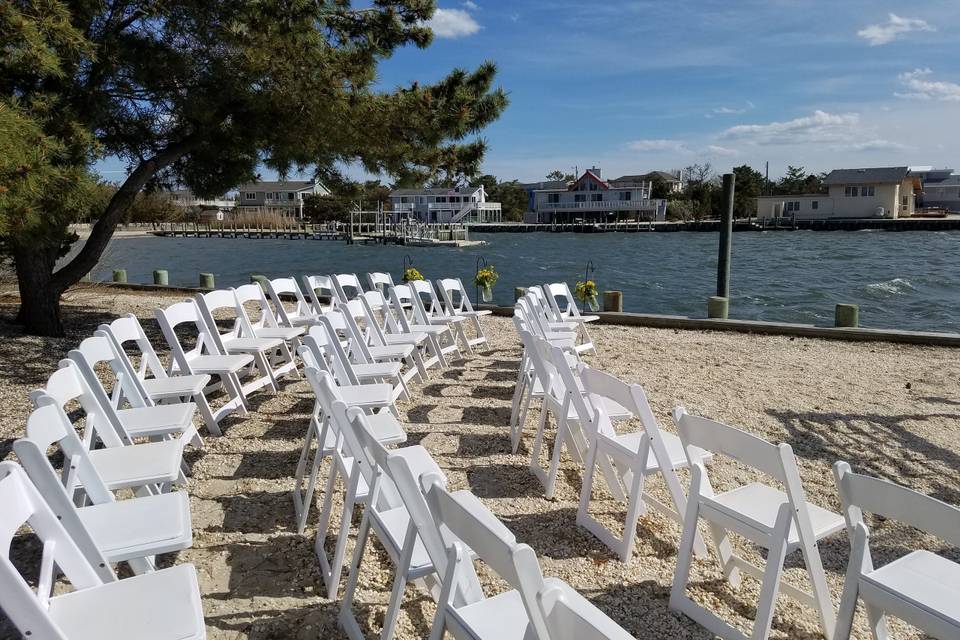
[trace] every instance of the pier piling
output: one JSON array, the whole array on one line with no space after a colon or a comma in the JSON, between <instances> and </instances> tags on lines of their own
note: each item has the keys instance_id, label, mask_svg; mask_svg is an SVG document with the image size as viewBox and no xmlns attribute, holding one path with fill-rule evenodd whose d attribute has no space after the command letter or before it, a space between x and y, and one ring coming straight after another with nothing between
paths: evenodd
<instances>
[{"instance_id":1,"label":"pier piling","mask_svg":"<svg viewBox=\"0 0 960 640\"><path fill-rule=\"evenodd\" d=\"M730 268L732 249L735 179L735 175L731 173L723 174L723 209L721 213L717 279L717 296L725 298L729 297L730 273Z\"/></svg>"},{"instance_id":2,"label":"pier piling","mask_svg":"<svg viewBox=\"0 0 960 640\"><path fill-rule=\"evenodd\" d=\"M608 312L623 312L623 295L621 291L613 290L611 291L603 291L603 311Z\"/></svg>"},{"instance_id":3,"label":"pier piling","mask_svg":"<svg viewBox=\"0 0 960 640\"><path fill-rule=\"evenodd\" d=\"M729 301L728 297L718 296L713 296L708 299L708 303L707 307L708 311L708 318L717 319L728 319Z\"/></svg>"},{"instance_id":4,"label":"pier piling","mask_svg":"<svg viewBox=\"0 0 960 640\"><path fill-rule=\"evenodd\" d=\"M114 269L112 273L112 278L113 282L123 283L127 283L127 271L124 269Z\"/></svg>"},{"instance_id":5,"label":"pier piling","mask_svg":"<svg viewBox=\"0 0 960 640\"><path fill-rule=\"evenodd\" d=\"M835 308L835 326L839 327L854 328L858 327L859 321L859 309L858 305L852 304L837 304Z\"/></svg>"},{"instance_id":6,"label":"pier piling","mask_svg":"<svg viewBox=\"0 0 960 640\"><path fill-rule=\"evenodd\" d=\"M155 285L169 286L168 270L158 270L153 270L153 281Z\"/></svg>"},{"instance_id":7,"label":"pier piling","mask_svg":"<svg viewBox=\"0 0 960 640\"><path fill-rule=\"evenodd\" d=\"M200 288L213 289L215 288L215 281L214 274L210 273L200 273L199 278Z\"/></svg>"}]
</instances>

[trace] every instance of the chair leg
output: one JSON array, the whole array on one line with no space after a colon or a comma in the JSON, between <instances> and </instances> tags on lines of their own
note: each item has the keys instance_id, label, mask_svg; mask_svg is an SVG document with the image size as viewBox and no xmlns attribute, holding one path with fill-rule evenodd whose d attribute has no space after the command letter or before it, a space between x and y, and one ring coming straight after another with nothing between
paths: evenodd
<instances>
[{"instance_id":1,"label":"chair leg","mask_svg":"<svg viewBox=\"0 0 960 640\"><path fill-rule=\"evenodd\" d=\"M210 435L217 436L222 436L222 432L214 417L211 409L202 391L191 398L197 406L207 430Z\"/></svg>"},{"instance_id":2,"label":"chair leg","mask_svg":"<svg viewBox=\"0 0 960 640\"><path fill-rule=\"evenodd\" d=\"M408 573L417 537L415 525L411 522L407 530L404 543L396 569L396 573L387 611L385 615L384 624L381 634L381 640L390 640L393 636L397 618L402 601L405 588L408 581Z\"/></svg>"},{"instance_id":3,"label":"chair leg","mask_svg":"<svg viewBox=\"0 0 960 640\"><path fill-rule=\"evenodd\" d=\"M752 640L766 640L769 634L779 589L783 566L786 554L787 540L792 519L792 513L789 503L784 503L781 507L771 535L771 544L768 550L766 568L764 572L760 597L757 607L757 612L751 636Z\"/></svg>"},{"instance_id":4,"label":"chair leg","mask_svg":"<svg viewBox=\"0 0 960 640\"><path fill-rule=\"evenodd\" d=\"M557 429L547 478L545 486L545 495L547 499L552 499L555 489L556 480L559 469L561 455L569 430L568 421L565 415L557 418Z\"/></svg>"},{"instance_id":5,"label":"chair leg","mask_svg":"<svg viewBox=\"0 0 960 640\"><path fill-rule=\"evenodd\" d=\"M359 577L359 571L370 529L369 512L365 512L359 527L356 543L349 570L349 575L339 613L338 619L343 629L352 640L363 638L363 634L352 611L352 603Z\"/></svg>"},{"instance_id":6,"label":"chair leg","mask_svg":"<svg viewBox=\"0 0 960 640\"><path fill-rule=\"evenodd\" d=\"M692 562L694 541L696 536L699 514L699 502L696 498L699 494L699 482L695 478L690 490L690 497L685 515L682 533L677 555L677 563L669 600L669 607L674 610L685 612L686 608L685 603L689 602L686 592Z\"/></svg>"},{"instance_id":7,"label":"chair leg","mask_svg":"<svg viewBox=\"0 0 960 640\"><path fill-rule=\"evenodd\" d=\"M328 584L328 598L332 600L336 597L346 552L346 546L349 536L352 518L355 507L359 471L355 469L353 472L350 485L345 496L340 525L329 572L330 576ZM318 537L317 542L321 555L323 552L323 541Z\"/></svg>"},{"instance_id":8,"label":"chair leg","mask_svg":"<svg viewBox=\"0 0 960 640\"><path fill-rule=\"evenodd\" d=\"M545 397L541 407L540 416L529 465L534 474L540 477L541 468L539 462L540 451L543 445L544 433L547 418L548 408L546 399Z\"/></svg>"}]
</instances>

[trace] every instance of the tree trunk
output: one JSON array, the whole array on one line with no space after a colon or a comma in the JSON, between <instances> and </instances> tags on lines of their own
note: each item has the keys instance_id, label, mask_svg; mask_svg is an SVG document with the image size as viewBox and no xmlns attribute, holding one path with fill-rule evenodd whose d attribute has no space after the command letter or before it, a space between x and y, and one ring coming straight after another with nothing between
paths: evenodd
<instances>
[{"instance_id":1,"label":"tree trunk","mask_svg":"<svg viewBox=\"0 0 960 640\"><path fill-rule=\"evenodd\" d=\"M25 332L34 335L59 337L64 335L61 318L60 299L63 290L51 283L56 257L54 253L17 248L13 250L21 302L17 317L17 321L24 325Z\"/></svg>"}]
</instances>

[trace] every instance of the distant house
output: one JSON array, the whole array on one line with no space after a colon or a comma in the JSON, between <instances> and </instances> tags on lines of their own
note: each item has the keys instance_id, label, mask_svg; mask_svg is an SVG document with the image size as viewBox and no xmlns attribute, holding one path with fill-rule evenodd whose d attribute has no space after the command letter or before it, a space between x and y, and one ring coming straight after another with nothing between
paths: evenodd
<instances>
[{"instance_id":1,"label":"distant house","mask_svg":"<svg viewBox=\"0 0 960 640\"><path fill-rule=\"evenodd\" d=\"M481 185L474 187L408 189L395 189L390 195L393 216L396 221L405 218L413 218L425 223L496 223L502 221L501 203L497 202L488 202L485 188Z\"/></svg>"},{"instance_id":2,"label":"distant house","mask_svg":"<svg viewBox=\"0 0 960 640\"><path fill-rule=\"evenodd\" d=\"M533 223L602 222L624 219L651 220L664 220L666 212L666 200L652 199L650 195L652 184L651 180L642 180L637 176L627 176L610 181L603 181L601 169L594 167L584 172L575 182L534 190L533 210L525 216L525 221Z\"/></svg>"},{"instance_id":3,"label":"distant house","mask_svg":"<svg viewBox=\"0 0 960 640\"><path fill-rule=\"evenodd\" d=\"M570 181L564 180L546 180L544 181L529 183L521 183L518 185L527 192L528 198L528 212L533 212L536 208L536 192L544 190L563 189L569 186Z\"/></svg>"},{"instance_id":4,"label":"distant house","mask_svg":"<svg viewBox=\"0 0 960 640\"><path fill-rule=\"evenodd\" d=\"M238 211L243 212L257 212L276 213L303 218L303 200L309 195L330 195L331 191L318 181L262 181L241 185L238 189Z\"/></svg>"},{"instance_id":5,"label":"distant house","mask_svg":"<svg viewBox=\"0 0 960 640\"><path fill-rule=\"evenodd\" d=\"M935 169L931 167L910 167L911 176L919 176L922 180L923 190L917 206L928 208L940 208L953 212L960 212L960 174L955 173L953 169Z\"/></svg>"},{"instance_id":6,"label":"distant house","mask_svg":"<svg viewBox=\"0 0 960 640\"><path fill-rule=\"evenodd\" d=\"M223 220L225 215L236 207L236 200L225 195L218 198L207 199L197 197L190 189L177 189L164 193L165 197L175 206L195 210L201 219L206 221Z\"/></svg>"},{"instance_id":7,"label":"distant house","mask_svg":"<svg viewBox=\"0 0 960 640\"><path fill-rule=\"evenodd\" d=\"M651 183L657 178L663 181L667 186L669 193L679 193L683 191L685 184L679 173L675 174L664 171L654 171L640 175L625 175L610 181L610 184L621 185L647 183Z\"/></svg>"},{"instance_id":8,"label":"distant house","mask_svg":"<svg viewBox=\"0 0 960 640\"><path fill-rule=\"evenodd\" d=\"M762 196L757 199L757 216L762 218L771 217L793 216L799 219L848 218L888 218L909 217L917 210L915 193L920 191L921 179L910 174L908 167L899 167L847 169L837 169L828 174L823 183L828 189L827 194L815 194Z\"/></svg>"}]
</instances>

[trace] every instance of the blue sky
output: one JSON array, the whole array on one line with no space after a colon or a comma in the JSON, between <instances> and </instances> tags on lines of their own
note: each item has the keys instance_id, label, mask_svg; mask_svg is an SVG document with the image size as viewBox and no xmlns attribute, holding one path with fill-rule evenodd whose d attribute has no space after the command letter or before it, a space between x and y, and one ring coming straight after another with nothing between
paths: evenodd
<instances>
[{"instance_id":1,"label":"blue sky","mask_svg":"<svg viewBox=\"0 0 960 640\"><path fill-rule=\"evenodd\" d=\"M553 169L601 167L607 176L675 168L708 160L720 172L745 162L761 170L769 160L771 176L779 176L789 163L818 171L844 166L934 165L960 168L960 13L955 0L896 3L864 1L756 0L677 2L604 0L457 0L440 2L434 21L435 42L428 50L403 49L381 65L379 83L384 88L439 79L455 66L473 68L486 59L498 63L498 83L509 93L511 104L499 121L480 134L490 143L484 171L504 179L537 180Z\"/></svg>"}]
</instances>

